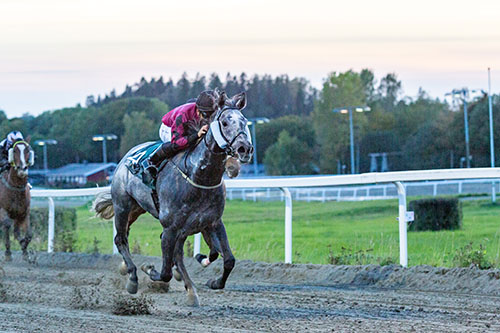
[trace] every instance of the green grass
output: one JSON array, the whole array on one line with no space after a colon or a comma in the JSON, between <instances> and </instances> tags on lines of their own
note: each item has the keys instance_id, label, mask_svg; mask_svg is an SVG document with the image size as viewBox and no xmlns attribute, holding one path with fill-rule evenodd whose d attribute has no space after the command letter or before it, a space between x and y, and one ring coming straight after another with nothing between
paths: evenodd
<instances>
[{"instance_id":1,"label":"green grass","mask_svg":"<svg viewBox=\"0 0 500 333\"><path fill-rule=\"evenodd\" d=\"M305 202L293 202L293 261L297 263L327 264L331 257L346 256L349 263L364 263L399 262L399 243L398 224L396 218L398 211L396 199L387 201L309 203ZM408 232L409 265L427 264L437 266L453 266L453 257L457 249L473 242L477 249L480 243L486 248L486 258L498 267L500 263L500 206L483 201L465 201L463 205L463 229L458 231L422 232ZM233 200L228 202L223 216L232 250L237 258L271 262L284 261L284 202L254 202ZM99 241L98 245L101 253L112 253L112 223L93 218L87 207L78 208L77 250L90 253L95 238ZM159 222L149 215L144 215L131 227L130 244L139 243L142 254L161 256L160 239L161 228ZM201 251L207 254L207 247L203 242ZM192 243L192 237L188 240Z\"/></svg>"}]
</instances>

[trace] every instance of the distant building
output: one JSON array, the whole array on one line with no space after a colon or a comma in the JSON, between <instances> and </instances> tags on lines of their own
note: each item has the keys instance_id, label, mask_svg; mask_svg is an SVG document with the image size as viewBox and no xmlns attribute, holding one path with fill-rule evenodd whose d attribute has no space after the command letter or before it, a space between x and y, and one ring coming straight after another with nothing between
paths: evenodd
<instances>
[{"instance_id":1,"label":"distant building","mask_svg":"<svg viewBox=\"0 0 500 333\"><path fill-rule=\"evenodd\" d=\"M30 170L30 178L37 179L44 177L48 185L67 184L81 186L86 184L89 182L104 182L109 181L117 165L116 163L72 163L59 168L45 171L43 170Z\"/></svg>"}]
</instances>

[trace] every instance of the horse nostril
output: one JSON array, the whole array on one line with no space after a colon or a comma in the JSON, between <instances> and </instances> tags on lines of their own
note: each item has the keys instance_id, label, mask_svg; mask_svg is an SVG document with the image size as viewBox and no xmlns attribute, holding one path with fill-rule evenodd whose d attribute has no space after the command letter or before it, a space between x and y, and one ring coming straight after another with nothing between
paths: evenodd
<instances>
[{"instance_id":1,"label":"horse nostril","mask_svg":"<svg viewBox=\"0 0 500 333\"><path fill-rule=\"evenodd\" d=\"M237 150L240 155L245 154L246 152L245 148L241 146L242 147L237 148L239 149Z\"/></svg>"}]
</instances>

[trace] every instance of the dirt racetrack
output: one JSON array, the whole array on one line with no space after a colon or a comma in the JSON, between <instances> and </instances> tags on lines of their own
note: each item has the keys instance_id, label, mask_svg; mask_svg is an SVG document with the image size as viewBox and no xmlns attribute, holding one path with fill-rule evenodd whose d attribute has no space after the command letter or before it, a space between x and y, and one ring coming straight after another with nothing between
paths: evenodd
<instances>
[{"instance_id":1,"label":"dirt racetrack","mask_svg":"<svg viewBox=\"0 0 500 333\"><path fill-rule=\"evenodd\" d=\"M145 274L139 272L139 296L129 296L124 289L126 278L117 273L122 258L115 256L59 253L55 254L37 253L35 265L22 262L19 253L14 253L14 261L1 264L3 268L0 289L0 331L15 332L251 332L259 331L314 332L473 332L500 331L500 270L479 270L474 268L448 269L421 266L404 269L398 266L345 266L273 264L238 261L224 291L214 291L204 287L204 283L215 275L219 276L222 264L220 259L204 270L193 259L186 259L186 265L198 288L201 306L196 308L185 306L186 294L182 284L173 280L167 293L156 288L147 281ZM160 268L160 258L134 256L135 263L152 262ZM150 315L120 315L132 310L151 311Z\"/></svg>"}]
</instances>

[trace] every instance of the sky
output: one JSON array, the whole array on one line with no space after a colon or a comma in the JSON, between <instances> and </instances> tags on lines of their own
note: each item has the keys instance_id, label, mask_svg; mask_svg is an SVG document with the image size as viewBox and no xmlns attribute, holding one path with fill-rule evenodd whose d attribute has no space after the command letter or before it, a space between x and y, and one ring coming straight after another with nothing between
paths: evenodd
<instances>
[{"instance_id":1,"label":"sky","mask_svg":"<svg viewBox=\"0 0 500 333\"><path fill-rule=\"evenodd\" d=\"M84 104L87 95L104 95L114 89L120 94L127 84L138 82L142 76L172 78L177 81L184 71L193 79L197 73L205 75L215 72L225 79L226 73L268 74L306 77L318 89L329 73L370 68L378 79L389 73L396 73L402 82L405 95L413 97L421 86L433 97L443 98L445 93L455 88L488 89L487 67L491 67L492 93L500 93L500 1L421 0L412 2L397 0L304 1L244 0L191 1L65 0L0 0L0 108L11 118L27 113L37 115L44 111Z\"/></svg>"}]
</instances>

